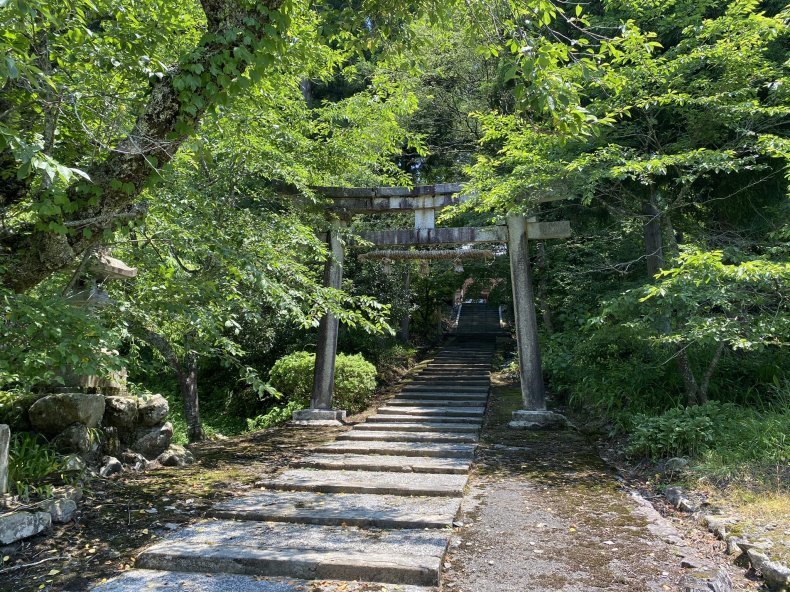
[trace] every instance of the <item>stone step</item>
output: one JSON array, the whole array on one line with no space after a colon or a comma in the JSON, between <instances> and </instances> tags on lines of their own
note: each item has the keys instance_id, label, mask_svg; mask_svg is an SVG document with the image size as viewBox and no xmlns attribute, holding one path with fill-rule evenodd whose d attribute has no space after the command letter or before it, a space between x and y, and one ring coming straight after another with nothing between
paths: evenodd
<instances>
[{"instance_id":1,"label":"stone step","mask_svg":"<svg viewBox=\"0 0 790 592\"><path fill-rule=\"evenodd\" d=\"M475 444L465 443L457 444L447 443L382 442L354 441L341 441L323 445L313 450L318 453L356 454L375 455L388 455L418 457L465 458L473 458Z\"/></svg>"},{"instance_id":2,"label":"stone step","mask_svg":"<svg viewBox=\"0 0 790 592\"><path fill-rule=\"evenodd\" d=\"M472 425L466 425L458 423L433 421L419 422L412 421L411 423L403 422L367 422L355 426L354 430L375 431L384 431L435 432L470 433L477 433L480 428L480 424Z\"/></svg>"},{"instance_id":3,"label":"stone step","mask_svg":"<svg viewBox=\"0 0 790 592\"><path fill-rule=\"evenodd\" d=\"M218 520L203 522L176 532L166 540L147 549L137 559L137 566L145 569L242 574L258 576L278 576L304 579L363 580L370 582L431 586L438 585L440 564L447 545L448 535L442 531L405 529L369 531L355 527L342 527L281 523Z\"/></svg>"},{"instance_id":4,"label":"stone step","mask_svg":"<svg viewBox=\"0 0 790 592\"><path fill-rule=\"evenodd\" d=\"M338 440L401 442L423 442L446 443L467 443L476 442L478 438L476 434L467 434L431 432L377 431L356 428L337 437Z\"/></svg>"},{"instance_id":5,"label":"stone step","mask_svg":"<svg viewBox=\"0 0 790 592\"><path fill-rule=\"evenodd\" d=\"M378 408L377 413L380 415L407 415L439 417L477 418L481 421L485 411L485 406L480 406L476 407L470 406L455 408L446 408L431 406L385 406ZM445 421L445 419L440 420Z\"/></svg>"},{"instance_id":6,"label":"stone step","mask_svg":"<svg viewBox=\"0 0 790 592\"><path fill-rule=\"evenodd\" d=\"M417 375L413 381L409 382L403 382L404 386L411 384L420 384L427 383L448 384L468 383L471 385L481 385L485 386L490 384L490 376L465 375L453 372L449 373L436 375L432 374Z\"/></svg>"},{"instance_id":7,"label":"stone step","mask_svg":"<svg viewBox=\"0 0 790 592\"><path fill-rule=\"evenodd\" d=\"M488 384L482 385L465 385L461 380L453 384L436 384L432 383L420 384L411 384L404 387L400 393L412 392L419 393L419 392L454 393L462 394L465 393L471 393L475 394L480 393L487 394L489 389Z\"/></svg>"},{"instance_id":8,"label":"stone step","mask_svg":"<svg viewBox=\"0 0 790 592\"><path fill-rule=\"evenodd\" d=\"M412 496L438 496L461 497L467 478L467 475L422 473L407 473L383 471L366 471L289 469L274 479L261 481L256 484L267 489L286 491L308 491L326 493L343 493L376 494Z\"/></svg>"},{"instance_id":9,"label":"stone step","mask_svg":"<svg viewBox=\"0 0 790 592\"><path fill-rule=\"evenodd\" d=\"M291 467L336 470L349 470L421 473L454 474L466 474L471 463L470 459L426 457L427 458L387 455L347 454L334 454L320 453L310 455L292 463Z\"/></svg>"},{"instance_id":10,"label":"stone step","mask_svg":"<svg viewBox=\"0 0 790 592\"><path fill-rule=\"evenodd\" d=\"M395 396L399 399L422 400L464 401L479 401L484 404L488 397L488 391L469 392L441 391L427 391L402 391Z\"/></svg>"},{"instance_id":11,"label":"stone step","mask_svg":"<svg viewBox=\"0 0 790 592\"><path fill-rule=\"evenodd\" d=\"M439 422L464 425L474 426L479 429L482 422L482 415L478 415L471 417L457 417L442 415L428 415L386 413L370 416L366 419L366 423L384 423L401 422L405 423L420 422Z\"/></svg>"},{"instance_id":12,"label":"stone step","mask_svg":"<svg viewBox=\"0 0 790 592\"><path fill-rule=\"evenodd\" d=\"M215 518L339 526L343 525L382 528L450 528L460 506L460 499L449 497L417 497L370 494L329 494L309 492L264 491L222 502L209 512Z\"/></svg>"},{"instance_id":13,"label":"stone step","mask_svg":"<svg viewBox=\"0 0 790 592\"><path fill-rule=\"evenodd\" d=\"M292 578L269 578L232 574L216 574L177 572L143 569L134 569L92 588L92 592L230 592L305 592L314 584L306 580L296 580ZM322 592L362 592L370 590L370 583L322 580L320 584ZM398 586L398 592L436 592L437 588L418 586Z\"/></svg>"},{"instance_id":14,"label":"stone step","mask_svg":"<svg viewBox=\"0 0 790 592\"><path fill-rule=\"evenodd\" d=\"M387 401L387 406L445 407L479 407L485 404L486 399L451 400L420 397L421 398L397 398Z\"/></svg>"}]
</instances>

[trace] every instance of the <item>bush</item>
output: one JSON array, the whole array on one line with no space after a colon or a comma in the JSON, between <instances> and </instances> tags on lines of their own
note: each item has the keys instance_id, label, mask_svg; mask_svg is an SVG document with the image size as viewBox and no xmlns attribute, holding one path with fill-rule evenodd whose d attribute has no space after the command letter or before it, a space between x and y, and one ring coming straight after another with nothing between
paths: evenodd
<instances>
[{"instance_id":1,"label":"bush","mask_svg":"<svg viewBox=\"0 0 790 592\"><path fill-rule=\"evenodd\" d=\"M709 414L711 404L701 407L688 407L671 409L658 416L639 415L635 417L628 451L630 455L658 458L673 456L694 456L706 450L714 440L714 421Z\"/></svg>"},{"instance_id":2,"label":"bush","mask_svg":"<svg viewBox=\"0 0 790 592\"><path fill-rule=\"evenodd\" d=\"M790 414L789 410L760 412L753 409L713 401L704 405L682 408L675 408L655 417L640 415L635 417L628 451L633 455L657 458L672 456L702 456L708 463L733 464L757 462L770 465L785 464L790 460Z\"/></svg>"},{"instance_id":3,"label":"bush","mask_svg":"<svg viewBox=\"0 0 790 592\"><path fill-rule=\"evenodd\" d=\"M10 487L15 488L17 495L27 500L31 495L37 495L43 497L50 497L52 490L52 480L58 478L63 467L62 460L52 447L38 437L25 432L14 435L11 441L9 451L9 481Z\"/></svg>"},{"instance_id":4,"label":"bush","mask_svg":"<svg viewBox=\"0 0 790 592\"><path fill-rule=\"evenodd\" d=\"M299 401L293 400L282 406L276 406L272 408L266 413L246 420L248 432L260 430L276 426L285 423L291 419L294 412L304 408L304 405Z\"/></svg>"},{"instance_id":5,"label":"bush","mask_svg":"<svg viewBox=\"0 0 790 592\"><path fill-rule=\"evenodd\" d=\"M344 409L352 413L364 410L374 392L376 384L376 369L359 354L353 355L338 354L336 361L333 405L337 408ZM315 354L302 351L282 357L275 363L270 372L270 381L272 386L287 396L289 400L298 402L305 406L309 405L312 390Z\"/></svg>"}]
</instances>

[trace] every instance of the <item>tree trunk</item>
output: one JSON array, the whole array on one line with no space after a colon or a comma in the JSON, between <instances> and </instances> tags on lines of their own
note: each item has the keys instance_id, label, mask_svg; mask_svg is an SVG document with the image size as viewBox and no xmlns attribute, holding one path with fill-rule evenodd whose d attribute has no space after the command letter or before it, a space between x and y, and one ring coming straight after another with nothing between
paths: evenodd
<instances>
[{"instance_id":1,"label":"tree trunk","mask_svg":"<svg viewBox=\"0 0 790 592\"><path fill-rule=\"evenodd\" d=\"M661 225L661 214L657 204L657 200L655 189L651 187L649 199L643 201L643 213L645 217L643 226L645 247L645 252L648 277L652 280L661 269L664 263L662 230Z\"/></svg>"},{"instance_id":2,"label":"tree trunk","mask_svg":"<svg viewBox=\"0 0 790 592\"><path fill-rule=\"evenodd\" d=\"M81 180L68 188L68 196L73 203L92 203L64 216L65 226L78 226L81 230L65 235L37 228L33 223L0 233L0 249L4 254L5 272L0 279L5 286L17 291L27 290L55 272L71 265L76 258L102 239L105 231L114 228L119 215L124 216L152 177L174 157L182 143L194 132L206 110L226 98L232 90L232 78L225 74L221 65L227 63L236 70L239 79L252 64L244 58L234 59L235 49L243 49L250 57L267 50L259 48L259 41L279 35L268 14L280 9L283 0L268 0L255 4L234 0L202 0L202 5L207 21L207 30L194 51L189 52L183 62L171 68L152 86L148 101L130 132L103 161L85 168L91 179L90 183ZM207 73L208 79L192 92L183 93L184 77L198 71ZM3 201L13 203L14 199L2 190ZM4 154L0 162L7 160Z\"/></svg>"},{"instance_id":3,"label":"tree trunk","mask_svg":"<svg viewBox=\"0 0 790 592\"><path fill-rule=\"evenodd\" d=\"M643 202L643 212L646 217L643 225L647 274L650 281L654 281L655 277L664 265L664 245L662 225L666 224L672 230L671 221L667 214L662 214L659 208L655 188L651 187L649 199ZM699 386L695 376L684 344L679 344L676 351L675 360L685 388L687 405L695 405L699 403ZM662 317L658 322L658 329L666 335L672 332L671 320L667 317ZM677 250L676 244L671 240L672 247Z\"/></svg>"},{"instance_id":4,"label":"tree trunk","mask_svg":"<svg viewBox=\"0 0 790 592\"><path fill-rule=\"evenodd\" d=\"M190 443L196 442L202 440L204 436L200 419L197 379L197 357L192 351L185 356L182 366L182 370L178 374L179 384L181 391L184 408L184 412L188 430L188 438Z\"/></svg>"},{"instance_id":5,"label":"tree trunk","mask_svg":"<svg viewBox=\"0 0 790 592\"><path fill-rule=\"evenodd\" d=\"M725 349L725 342L719 342L713 357L710 362L699 387L698 398L700 404L704 404L708 402L708 397L707 395L711 379Z\"/></svg>"}]
</instances>

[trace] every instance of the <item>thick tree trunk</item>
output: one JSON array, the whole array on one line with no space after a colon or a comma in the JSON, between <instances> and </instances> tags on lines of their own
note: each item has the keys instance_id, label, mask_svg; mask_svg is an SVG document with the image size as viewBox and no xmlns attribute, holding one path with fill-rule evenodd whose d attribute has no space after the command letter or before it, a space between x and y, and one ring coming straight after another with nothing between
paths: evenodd
<instances>
[{"instance_id":1,"label":"thick tree trunk","mask_svg":"<svg viewBox=\"0 0 790 592\"><path fill-rule=\"evenodd\" d=\"M56 271L68 266L87 249L102 239L104 230L113 229L119 215L124 217L150 179L173 158L181 144L193 133L206 110L227 96L233 81L223 68L238 47L252 55L261 51L257 46L258 42L270 36L272 24L266 13L280 9L283 0L266 0L260 3L268 10L263 12L253 4L238 0L203 0L202 4L209 28L197 47L180 63L166 72L162 79L153 85L147 103L130 132L103 161L86 168L92 182L79 181L69 188L69 197L73 202L87 204L63 219L67 227L78 227L75 232L65 235L37 229L32 225L0 235L0 249L3 253L6 272L0 280L6 286L17 291L29 289ZM251 65L243 59L238 59L229 64L235 71L233 78L239 78ZM184 93L187 77L198 80L198 89ZM202 77L194 76L195 71L205 73ZM14 202L5 195L4 201Z\"/></svg>"},{"instance_id":2,"label":"thick tree trunk","mask_svg":"<svg viewBox=\"0 0 790 592\"><path fill-rule=\"evenodd\" d=\"M200 419L197 379L197 356L191 352L185 356L182 366L182 371L178 373L178 377L184 408L184 412L188 429L188 438L190 443L196 442L202 440L204 436Z\"/></svg>"}]
</instances>

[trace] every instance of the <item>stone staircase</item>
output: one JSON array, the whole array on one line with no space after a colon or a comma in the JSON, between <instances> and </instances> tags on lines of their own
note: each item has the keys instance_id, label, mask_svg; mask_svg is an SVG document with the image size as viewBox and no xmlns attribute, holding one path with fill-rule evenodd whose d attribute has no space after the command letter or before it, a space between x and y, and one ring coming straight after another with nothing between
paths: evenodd
<instances>
[{"instance_id":1,"label":"stone staircase","mask_svg":"<svg viewBox=\"0 0 790 592\"><path fill-rule=\"evenodd\" d=\"M309 590L398 590L404 592L429 592L439 585L441 565L464 490L489 391L489 369L494 347L493 339L457 340L441 351L395 396L366 420L328 444L316 448L277 477L259 482L261 491L222 502L213 509L212 518L185 528L141 552L134 569L93 589L98 592L116 592L136 590L172 590L290 592ZM365 582L383 585L367 589Z\"/></svg>"},{"instance_id":2,"label":"stone staircase","mask_svg":"<svg viewBox=\"0 0 790 592\"><path fill-rule=\"evenodd\" d=\"M484 303L463 303L459 312L459 318L455 333L460 336L469 336L499 335L507 333L501 326L499 311L497 307Z\"/></svg>"}]
</instances>

